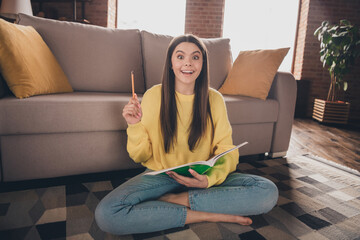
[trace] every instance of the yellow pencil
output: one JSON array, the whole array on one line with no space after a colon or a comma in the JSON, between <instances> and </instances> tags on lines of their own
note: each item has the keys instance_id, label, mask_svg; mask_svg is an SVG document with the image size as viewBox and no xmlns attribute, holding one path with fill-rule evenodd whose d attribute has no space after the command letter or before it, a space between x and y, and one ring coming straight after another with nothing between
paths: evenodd
<instances>
[{"instance_id":1,"label":"yellow pencil","mask_svg":"<svg viewBox=\"0 0 360 240\"><path fill-rule=\"evenodd\" d=\"M134 73L135 72L131 71L131 75L132 89L132 97L135 98L134 82Z\"/></svg>"}]
</instances>

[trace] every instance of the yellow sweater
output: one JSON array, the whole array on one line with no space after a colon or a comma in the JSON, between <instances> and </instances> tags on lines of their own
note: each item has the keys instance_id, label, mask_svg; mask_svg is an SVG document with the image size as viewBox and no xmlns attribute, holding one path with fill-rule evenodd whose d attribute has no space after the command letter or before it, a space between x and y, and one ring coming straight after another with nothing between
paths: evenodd
<instances>
[{"instance_id":1,"label":"yellow sweater","mask_svg":"<svg viewBox=\"0 0 360 240\"><path fill-rule=\"evenodd\" d=\"M155 85L144 94L141 104L143 116L140 122L135 124L129 124L127 130L128 139L127 146L127 150L130 156L135 162L140 163L146 167L153 170L160 170L192 162L208 160L212 156L220 153L234 147L232 141L232 130L228 118L225 104L222 95L217 91L213 89L209 89L209 99L214 125L214 138L211 144L211 126L209 123L205 135L195 149L191 152L188 146L188 128L191 122L194 95L184 95L176 92L176 97L178 112L177 120L178 124L177 137L175 143L175 147L170 149L169 153L165 153L160 125L161 85ZM208 187L221 184L226 179L227 175L235 170L238 162L239 155L237 149L228 154L216 163L214 167L206 173L208 180Z\"/></svg>"}]
</instances>

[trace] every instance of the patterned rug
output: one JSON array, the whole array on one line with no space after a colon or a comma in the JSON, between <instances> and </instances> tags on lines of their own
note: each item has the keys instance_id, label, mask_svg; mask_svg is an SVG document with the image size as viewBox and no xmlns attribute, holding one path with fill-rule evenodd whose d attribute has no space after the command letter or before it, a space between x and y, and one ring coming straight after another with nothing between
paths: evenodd
<instances>
[{"instance_id":1,"label":"patterned rug","mask_svg":"<svg viewBox=\"0 0 360 240\"><path fill-rule=\"evenodd\" d=\"M99 229L94 221L94 210L100 200L115 187L124 182L127 178L119 177L120 173L103 175L99 178L87 180L62 179L59 184L44 187L44 180L40 181L40 186L32 187L35 183L30 184L30 189L17 190L19 186L10 186L11 191L3 188L10 185L1 185L2 189L0 195L0 239L67 239L71 240L80 239L127 239L161 239L180 240L204 239L208 240L231 239L253 240L264 239L360 239L360 175L356 172L327 164L326 160L307 156L273 159L258 161L241 161L238 172L250 173L263 176L275 182L280 192L279 200L276 207L267 214L252 217L254 223L250 226L242 226L234 224L220 223L204 223L187 225L183 228L145 234L140 234L124 236L116 236L105 233ZM137 173L128 171L126 175L132 175Z\"/></svg>"}]
</instances>

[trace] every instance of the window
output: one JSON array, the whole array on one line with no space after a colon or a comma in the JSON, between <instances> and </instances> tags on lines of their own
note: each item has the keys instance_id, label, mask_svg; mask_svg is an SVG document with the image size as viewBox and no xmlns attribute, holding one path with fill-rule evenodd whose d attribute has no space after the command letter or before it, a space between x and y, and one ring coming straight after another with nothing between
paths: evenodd
<instances>
[{"instance_id":1,"label":"window","mask_svg":"<svg viewBox=\"0 0 360 240\"><path fill-rule=\"evenodd\" d=\"M175 36L184 34L185 22L186 0L178 0L174 1L164 0L118 0L118 8L117 27L123 29L136 29L145 30L154 33L170 35Z\"/></svg>"},{"instance_id":2,"label":"window","mask_svg":"<svg viewBox=\"0 0 360 240\"><path fill-rule=\"evenodd\" d=\"M286 71L290 72L292 63L293 54L299 4L298 0L272 0L274 1L262 0L242 1L236 0L226 0L225 4L224 23L224 37L230 38L234 61L240 51L260 49L272 49L290 47L290 49L279 69L281 71Z\"/></svg>"}]
</instances>

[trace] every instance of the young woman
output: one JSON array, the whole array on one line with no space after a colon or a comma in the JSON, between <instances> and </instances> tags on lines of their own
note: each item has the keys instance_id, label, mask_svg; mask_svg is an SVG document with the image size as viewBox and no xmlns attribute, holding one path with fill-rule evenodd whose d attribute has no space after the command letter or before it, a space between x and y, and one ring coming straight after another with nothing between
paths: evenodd
<instances>
[{"instance_id":1,"label":"young woman","mask_svg":"<svg viewBox=\"0 0 360 240\"><path fill-rule=\"evenodd\" d=\"M154 86L144 94L141 104L135 95L123 109L123 116L128 124L127 133L128 137L127 150L134 161L147 167L146 172L154 170L160 170L192 162L209 159L213 155L223 152L233 147L231 126L228 120L225 104L222 95L214 89L209 88L208 63L206 46L196 37L192 35L184 35L173 39L168 48L166 62L163 75L162 84ZM186 224L201 222L229 222L247 225L252 223L251 219L243 216L261 214L270 211L276 204L278 197L278 190L274 183L262 177L251 175L235 173L239 155L237 151L233 151L219 160L213 168L203 176L189 169L192 177L184 177L170 171L165 175L157 175L153 176L141 174L124 183L107 195L99 204L95 212L95 216L98 226L104 231L119 235L159 231L171 228L182 227Z\"/></svg>"}]
</instances>

